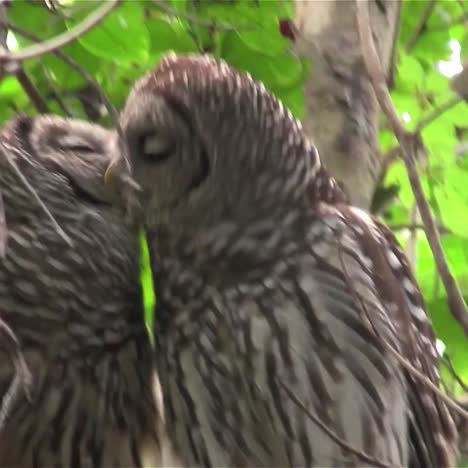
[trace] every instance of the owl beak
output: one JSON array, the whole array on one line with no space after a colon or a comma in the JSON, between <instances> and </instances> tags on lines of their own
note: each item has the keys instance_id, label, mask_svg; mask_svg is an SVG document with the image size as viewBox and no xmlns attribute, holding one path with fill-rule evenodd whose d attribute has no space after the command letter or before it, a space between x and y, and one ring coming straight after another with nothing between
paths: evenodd
<instances>
[{"instance_id":1,"label":"owl beak","mask_svg":"<svg viewBox=\"0 0 468 468\"><path fill-rule=\"evenodd\" d=\"M104 183L106 190L107 190L111 193L115 194L117 193L117 189L116 178L117 180L116 172L118 161L117 159L113 159L108 166L105 172L104 177Z\"/></svg>"},{"instance_id":2,"label":"owl beak","mask_svg":"<svg viewBox=\"0 0 468 468\"><path fill-rule=\"evenodd\" d=\"M106 189L111 195L118 196L121 191L125 187L124 180L131 180L131 167L128 155L128 148L125 142L122 138L117 137L115 141L115 155L111 160L104 174L104 184Z\"/></svg>"},{"instance_id":3,"label":"owl beak","mask_svg":"<svg viewBox=\"0 0 468 468\"><path fill-rule=\"evenodd\" d=\"M111 161L104 174L104 184L106 190L119 208L123 209L127 223L134 226L139 226L142 212L139 201L139 196L141 189L139 185L132 178L128 162L124 157L120 156Z\"/></svg>"}]
</instances>

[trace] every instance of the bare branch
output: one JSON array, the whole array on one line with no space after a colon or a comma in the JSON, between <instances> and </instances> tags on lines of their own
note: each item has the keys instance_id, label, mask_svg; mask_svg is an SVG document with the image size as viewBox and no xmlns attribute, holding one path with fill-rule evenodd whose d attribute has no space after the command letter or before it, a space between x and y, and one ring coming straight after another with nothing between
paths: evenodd
<instances>
[{"instance_id":1,"label":"bare branch","mask_svg":"<svg viewBox=\"0 0 468 468\"><path fill-rule=\"evenodd\" d=\"M38 57L53 52L66 45L72 42L100 23L104 18L120 4L123 0L106 0L101 7L92 13L84 20L79 24L73 28L49 40L44 41L36 45L33 45L17 52L10 52L0 51L0 65L15 62L20 62L29 59Z\"/></svg>"},{"instance_id":2,"label":"bare branch","mask_svg":"<svg viewBox=\"0 0 468 468\"><path fill-rule=\"evenodd\" d=\"M400 145L408 176L425 229L426 236L430 246L440 275L447 293L449 307L454 317L462 327L466 335L468 335L468 311L460 290L447 264L436 225L425 197L415 164L417 150L423 147L420 135L411 133L406 131L398 116L391 100L375 47L369 23L368 0L356 0L358 30L361 42L362 56L377 98Z\"/></svg>"},{"instance_id":3,"label":"bare branch","mask_svg":"<svg viewBox=\"0 0 468 468\"><path fill-rule=\"evenodd\" d=\"M463 381L456 371L452 361L449 355L448 354L444 354L444 355L441 359L442 362L446 367L451 375L460 386L462 390L466 393L468 393L468 384Z\"/></svg>"},{"instance_id":4,"label":"bare branch","mask_svg":"<svg viewBox=\"0 0 468 468\"><path fill-rule=\"evenodd\" d=\"M444 24L439 26L431 27L427 30L430 32L442 31L446 31L451 27L460 24L465 23L468 19L468 12L465 12L459 16L449 23L448 24Z\"/></svg>"},{"instance_id":5,"label":"bare branch","mask_svg":"<svg viewBox=\"0 0 468 468\"><path fill-rule=\"evenodd\" d=\"M409 223L403 223L401 224L388 224L388 227L393 231L398 231L407 229L408 230L424 230L425 226L423 224L413 223L415 224ZM448 229L442 224L438 224L437 226L439 230L440 234L451 234L451 231Z\"/></svg>"},{"instance_id":6,"label":"bare branch","mask_svg":"<svg viewBox=\"0 0 468 468\"><path fill-rule=\"evenodd\" d=\"M68 65L74 70L81 75L86 82L91 88L95 89L109 114L113 125L121 141L121 156L125 163L130 174L131 172L131 168L128 155L128 151L122 129L120 125L118 114L116 110L99 85L78 63L59 50L54 50L51 52ZM33 41L42 41L39 37L13 25L8 24L8 27L13 31Z\"/></svg>"},{"instance_id":7,"label":"bare branch","mask_svg":"<svg viewBox=\"0 0 468 468\"><path fill-rule=\"evenodd\" d=\"M277 380L278 383L283 389L292 401L316 424L335 442L341 447L357 456L363 461L377 467L388 468L392 465L386 464L355 448L347 443L322 421L307 408L307 407L282 380Z\"/></svg>"},{"instance_id":8,"label":"bare branch","mask_svg":"<svg viewBox=\"0 0 468 468\"><path fill-rule=\"evenodd\" d=\"M8 71L16 76L16 78L25 92L29 97L32 103L39 113L48 113L48 107L45 101L29 77L24 70L19 62L16 62L16 66L12 67ZM0 53L2 52L9 53L6 39L9 29L6 22L6 17L4 7L5 6L0 4L0 27L2 30L2 36L0 40Z\"/></svg>"},{"instance_id":9,"label":"bare branch","mask_svg":"<svg viewBox=\"0 0 468 468\"><path fill-rule=\"evenodd\" d=\"M40 113L48 113L49 109L46 102L39 92L34 84L26 73L22 67L15 73L16 78L29 98L36 109Z\"/></svg>"},{"instance_id":10,"label":"bare branch","mask_svg":"<svg viewBox=\"0 0 468 468\"><path fill-rule=\"evenodd\" d=\"M104 105L110 116L114 127L121 138L123 138L123 134L119 122L118 113L97 82L75 61L59 50L51 52L83 77L86 83L98 93L100 99ZM17 33L30 40L40 42L41 38L23 29L8 23L9 29L16 33Z\"/></svg>"},{"instance_id":11,"label":"bare branch","mask_svg":"<svg viewBox=\"0 0 468 468\"><path fill-rule=\"evenodd\" d=\"M385 346L395 358L408 372L412 376L429 388L440 398L447 404L447 407L464 418L468 420L468 411L451 398L443 393L434 383L417 369L409 362L385 340L382 340Z\"/></svg>"},{"instance_id":12,"label":"bare branch","mask_svg":"<svg viewBox=\"0 0 468 468\"><path fill-rule=\"evenodd\" d=\"M434 121L444 113L461 102L461 99L457 96L453 96L444 103L439 106L435 108L426 116L421 119L418 123L415 129L415 134L420 132Z\"/></svg>"},{"instance_id":13,"label":"bare branch","mask_svg":"<svg viewBox=\"0 0 468 468\"><path fill-rule=\"evenodd\" d=\"M357 304L359 304L363 313L362 318L366 320L375 336L379 338L381 342L384 346L406 370L411 376L425 385L446 403L449 408L456 413L464 418L468 418L468 411L456 401L443 393L428 377L421 372L407 359L389 343L387 339L380 333L374 325L374 323L366 305L365 300L355 287L352 279L348 272L342 255L343 251L343 243L338 240L336 244L338 251L341 265L349 290ZM413 330L406 316L404 317L407 327L403 328L408 335L407 343L410 347L407 351L410 356L414 356L414 352L411 337Z\"/></svg>"}]
</instances>

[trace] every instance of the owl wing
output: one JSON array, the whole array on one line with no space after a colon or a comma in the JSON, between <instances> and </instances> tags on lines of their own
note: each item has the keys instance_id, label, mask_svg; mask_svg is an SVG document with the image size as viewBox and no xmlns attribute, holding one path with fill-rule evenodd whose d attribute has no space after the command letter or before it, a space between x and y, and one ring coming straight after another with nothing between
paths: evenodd
<instances>
[{"instance_id":1,"label":"owl wing","mask_svg":"<svg viewBox=\"0 0 468 468\"><path fill-rule=\"evenodd\" d=\"M392 232L382 223L358 209L338 204L337 208L358 240L363 254L371 261L376 292L387 311L388 317L397 329L401 354L412 366L438 386L440 381L436 339L432 325L426 311L425 303L406 257ZM410 466L450 466L454 463L457 444L456 429L451 415L444 401L421 383L411 372L405 371L410 408L409 419L409 438L411 449Z\"/></svg>"}]
</instances>

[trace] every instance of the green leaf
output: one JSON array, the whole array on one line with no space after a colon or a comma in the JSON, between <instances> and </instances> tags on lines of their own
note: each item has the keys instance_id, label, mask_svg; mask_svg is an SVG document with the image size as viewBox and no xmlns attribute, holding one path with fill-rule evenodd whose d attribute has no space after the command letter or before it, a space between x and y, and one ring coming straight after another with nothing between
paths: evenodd
<instances>
[{"instance_id":1,"label":"green leaf","mask_svg":"<svg viewBox=\"0 0 468 468\"><path fill-rule=\"evenodd\" d=\"M254 51L247 46L244 42L239 40L238 34L234 32L229 32L225 34L221 49L221 57L238 69L244 70L250 72L254 78L263 82L270 89L274 87L276 83L271 74L271 70L275 65L274 61L278 59Z\"/></svg>"},{"instance_id":2,"label":"green leaf","mask_svg":"<svg viewBox=\"0 0 468 468\"><path fill-rule=\"evenodd\" d=\"M382 129L379 133L379 146L382 153L384 153L394 147L398 144L398 142L392 130L386 129Z\"/></svg>"},{"instance_id":3,"label":"green leaf","mask_svg":"<svg viewBox=\"0 0 468 468\"><path fill-rule=\"evenodd\" d=\"M468 172L465 171L455 166L444 168L444 183L437 186L434 191L441 209L442 222L454 233L461 237L468 239L468 216L462 216L463 213L467 214L468 198L467 188L468 186Z\"/></svg>"},{"instance_id":4,"label":"green leaf","mask_svg":"<svg viewBox=\"0 0 468 468\"><path fill-rule=\"evenodd\" d=\"M433 12L428 21L427 25L429 29L435 28L436 29L445 28L451 25L455 19L464 13L462 6L456 2L438 2L435 6Z\"/></svg>"},{"instance_id":5,"label":"green leaf","mask_svg":"<svg viewBox=\"0 0 468 468\"><path fill-rule=\"evenodd\" d=\"M50 14L45 5L40 2L29 2L21 0L12 2L7 11L8 20L15 25L26 31L38 36L42 39L53 37L58 34L66 30L65 24L63 20L60 16ZM30 40L26 39L20 34L14 34L20 48L24 47L31 44Z\"/></svg>"},{"instance_id":6,"label":"green leaf","mask_svg":"<svg viewBox=\"0 0 468 468\"><path fill-rule=\"evenodd\" d=\"M147 21L147 26L150 34L152 57L154 52L159 53L173 51L179 53L188 53L198 51L197 46L193 39L188 32L187 25L177 19L173 19L160 17L153 17Z\"/></svg>"},{"instance_id":7,"label":"green leaf","mask_svg":"<svg viewBox=\"0 0 468 468\"><path fill-rule=\"evenodd\" d=\"M13 117L17 109L23 108L29 101L29 99L15 77L9 76L0 81L0 122L8 120Z\"/></svg>"},{"instance_id":8,"label":"green leaf","mask_svg":"<svg viewBox=\"0 0 468 468\"><path fill-rule=\"evenodd\" d=\"M411 118L411 122L405 122L405 126L408 128L412 128L417 120L419 119L422 113L416 95L401 92L397 89L391 93L391 96L394 104L400 117L404 116L404 113L408 113Z\"/></svg>"},{"instance_id":9,"label":"green leaf","mask_svg":"<svg viewBox=\"0 0 468 468\"><path fill-rule=\"evenodd\" d=\"M97 57L115 61L119 63L140 62L146 62L149 58L150 37L145 22L142 6L145 3L133 2L126 2L106 17L99 26L92 29L78 39L82 46ZM67 26L71 28L81 21L89 12L89 10L67 21ZM88 2L92 5L96 5L95 2Z\"/></svg>"},{"instance_id":10,"label":"green leaf","mask_svg":"<svg viewBox=\"0 0 468 468\"><path fill-rule=\"evenodd\" d=\"M444 121L453 125L460 127L468 127L468 104L464 101L460 101L459 103L444 113L441 117Z\"/></svg>"},{"instance_id":11,"label":"green leaf","mask_svg":"<svg viewBox=\"0 0 468 468\"><path fill-rule=\"evenodd\" d=\"M81 74L76 71L55 55L47 55L40 59L43 66L44 66L50 78L56 85L65 86L69 89L73 89L84 84L85 81ZM82 47L78 40L60 49L62 52L79 64L83 64L83 67L88 74L93 76L106 65L103 61Z\"/></svg>"},{"instance_id":12,"label":"green leaf","mask_svg":"<svg viewBox=\"0 0 468 468\"><path fill-rule=\"evenodd\" d=\"M422 134L423 140L428 151L428 160L429 164L432 168L436 167L440 167L447 164L452 165L455 161L455 156L454 149L457 144L457 140L453 126L449 120L441 116L423 129Z\"/></svg>"},{"instance_id":13,"label":"green leaf","mask_svg":"<svg viewBox=\"0 0 468 468\"><path fill-rule=\"evenodd\" d=\"M304 61L288 52L276 56L274 60L268 60L268 69L271 76L271 80L275 89L288 89L294 87L300 86L304 81L306 74L304 66Z\"/></svg>"},{"instance_id":14,"label":"green leaf","mask_svg":"<svg viewBox=\"0 0 468 468\"><path fill-rule=\"evenodd\" d=\"M411 207L414 201L414 198L411 187L409 183L405 166L402 160L398 160L391 165L385 176L385 185L391 185L396 184L399 188L398 196L403 206L407 209Z\"/></svg>"},{"instance_id":15,"label":"green leaf","mask_svg":"<svg viewBox=\"0 0 468 468\"><path fill-rule=\"evenodd\" d=\"M218 23L233 25L236 29L239 40L243 41L248 48L272 57L285 52L289 45L289 41L280 34L278 19L291 14L291 1L279 0L261 1L257 2L250 0L240 0L228 4L221 2L201 2L200 6L195 10L197 14L206 19L210 19Z\"/></svg>"},{"instance_id":16,"label":"green leaf","mask_svg":"<svg viewBox=\"0 0 468 468\"><path fill-rule=\"evenodd\" d=\"M282 102L291 112L296 118L301 119L303 118L305 112L305 108L304 95L303 90L301 86L297 86L284 90L272 90L273 94L275 94Z\"/></svg>"},{"instance_id":17,"label":"green leaf","mask_svg":"<svg viewBox=\"0 0 468 468\"><path fill-rule=\"evenodd\" d=\"M432 300L446 298L446 293L441 283L437 280L436 267L434 260L433 255L425 235L422 233L418 238L417 249L416 268L417 278L425 299ZM468 295L468 241L453 234L446 234L441 237L441 241L447 262L451 271L459 285L463 295Z\"/></svg>"},{"instance_id":18,"label":"green leaf","mask_svg":"<svg viewBox=\"0 0 468 468\"><path fill-rule=\"evenodd\" d=\"M423 84L424 74L423 68L417 59L409 55L403 54L405 55L400 55L400 59L398 65L398 71L395 86L399 93L412 93L421 88Z\"/></svg>"},{"instance_id":19,"label":"green leaf","mask_svg":"<svg viewBox=\"0 0 468 468\"><path fill-rule=\"evenodd\" d=\"M457 24L457 25L450 27L449 31L451 39L455 39L461 43L465 34L465 28L462 24Z\"/></svg>"},{"instance_id":20,"label":"green leaf","mask_svg":"<svg viewBox=\"0 0 468 468\"><path fill-rule=\"evenodd\" d=\"M433 323L436 333L437 338L443 341L446 347L445 352L450 358L457 374L463 381L468 382L468 342L461 328L454 319L448 307L446 299L440 299L427 304L430 317Z\"/></svg>"},{"instance_id":21,"label":"green leaf","mask_svg":"<svg viewBox=\"0 0 468 468\"><path fill-rule=\"evenodd\" d=\"M432 68L429 72L425 74L424 80L423 87L425 91L429 91L435 93L439 93L441 94L449 92L449 80L443 75L434 68Z\"/></svg>"},{"instance_id":22,"label":"green leaf","mask_svg":"<svg viewBox=\"0 0 468 468\"><path fill-rule=\"evenodd\" d=\"M434 63L439 60L447 60L450 58L451 50L449 44L450 40L449 29L423 34L416 44L411 53L416 57L426 59Z\"/></svg>"},{"instance_id":23,"label":"green leaf","mask_svg":"<svg viewBox=\"0 0 468 468\"><path fill-rule=\"evenodd\" d=\"M145 323L151 337L153 336L154 313L156 301L153 285L153 279L149 251L145 231L140 228L139 237L139 249L140 271L140 280L142 291Z\"/></svg>"},{"instance_id":24,"label":"green leaf","mask_svg":"<svg viewBox=\"0 0 468 468\"><path fill-rule=\"evenodd\" d=\"M461 47L461 53L460 51L461 58L465 58L468 57L468 31L467 33L465 28L465 33L462 38L459 42Z\"/></svg>"},{"instance_id":25,"label":"green leaf","mask_svg":"<svg viewBox=\"0 0 468 468\"><path fill-rule=\"evenodd\" d=\"M291 111L295 116L300 117L304 115L304 106L303 83L311 66L305 61L289 52L284 53L274 57L262 54L247 47L243 41L239 41L236 32L230 32L225 35L221 50L221 56L228 62L239 69L248 71L255 79L263 82L267 88L281 100Z\"/></svg>"}]
</instances>

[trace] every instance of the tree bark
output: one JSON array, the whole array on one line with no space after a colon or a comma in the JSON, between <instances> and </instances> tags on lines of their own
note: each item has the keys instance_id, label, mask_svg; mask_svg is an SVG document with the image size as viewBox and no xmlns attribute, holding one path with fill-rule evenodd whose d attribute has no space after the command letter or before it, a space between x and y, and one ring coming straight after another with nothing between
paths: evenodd
<instances>
[{"instance_id":1,"label":"tree bark","mask_svg":"<svg viewBox=\"0 0 468 468\"><path fill-rule=\"evenodd\" d=\"M5 25L7 19L6 14L6 6L5 1L1 0L0 1L0 47L2 47L6 48L6 43L8 31L7 27Z\"/></svg>"},{"instance_id":2,"label":"tree bark","mask_svg":"<svg viewBox=\"0 0 468 468\"><path fill-rule=\"evenodd\" d=\"M362 59L355 17L355 1L325 0L305 1L297 0L295 23L299 33L296 42L297 51L312 60L312 73L305 85L306 114L303 120L304 129L317 146L324 164L333 176L342 182L353 204L368 210L381 173L381 161L378 145L379 108ZM369 3L374 36L384 69L388 70L387 79L391 78L394 49L397 36L400 12L400 1L380 1Z\"/></svg>"}]
</instances>

